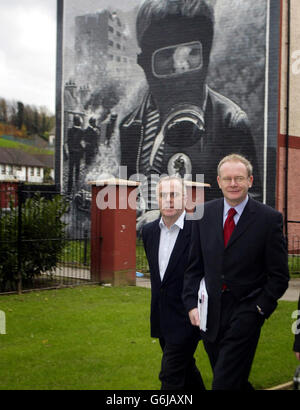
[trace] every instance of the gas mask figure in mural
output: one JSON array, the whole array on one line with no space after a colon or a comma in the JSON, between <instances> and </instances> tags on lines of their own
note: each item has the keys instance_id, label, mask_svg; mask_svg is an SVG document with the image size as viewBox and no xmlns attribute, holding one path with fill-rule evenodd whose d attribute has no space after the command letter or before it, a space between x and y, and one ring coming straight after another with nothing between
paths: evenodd
<instances>
[{"instance_id":1,"label":"gas mask figure in mural","mask_svg":"<svg viewBox=\"0 0 300 410\"><path fill-rule=\"evenodd\" d=\"M237 104L209 88L206 82L214 31L214 9L203 0L167 0L163 1L145 0L138 11L136 26L137 39L141 52L138 56L138 64L143 68L149 87L149 91L140 106L123 120L120 127L121 151L121 164L127 166L128 176L138 173L148 176L154 174L191 174L194 181L197 174L204 174L204 182L211 184L211 189L205 192L205 199L211 199L221 196L215 180L215 169L220 159L228 153L234 152L246 155L257 169L255 148L247 116ZM259 177L255 176L256 188L259 193ZM148 208L152 205L148 203Z\"/></svg>"}]
</instances>

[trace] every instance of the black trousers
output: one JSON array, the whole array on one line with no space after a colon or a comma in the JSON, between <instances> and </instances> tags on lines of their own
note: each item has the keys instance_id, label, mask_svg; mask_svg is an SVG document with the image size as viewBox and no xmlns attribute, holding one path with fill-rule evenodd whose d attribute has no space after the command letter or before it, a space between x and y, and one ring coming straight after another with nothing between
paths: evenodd
<instances>
[{"instance_id":1,"label":"black trousers","mask_svg":"<svg viewBox=\"0 0 300 410\"><path fill-rule=\"evenodd\" d=\"M194 354L198 344L199 339L193 339L181 344L174 344L168 343L162 338L159 339L163 354L162 356L161 369L159 376L161 383L161 390L184 390L189 391L198 390L205 390L205 388L200 372L197 367L194 357Z\"/></svg>"},{"instance_id":2,"label":"black trousers","mask_svg":"<svg viewBox=\"0 0 300 410\"><path fill-rule=\"evenodd\" d=\"M259 338L261 329L264 319L256 310L253 301L238 302L230 291L225 291L222 296L221 319L221 326L216 341L211 343L204 340L204 345L209 357L213 372L213 379L212 390L254 390L248 379Z\"/></svg>"},{"instance_id":3,"label":"black trousers","mask_svg":"<svg viewBox=\"0 0 300 410\"><path fill-rule=\"evenodd\" d=\"M70 194L72 190L72 188L75 184L75 188L78 189L79 180L80 172L80 154L75 153L71 153L69 159L69 164L68 183L67 191L69 195ZM74 174L74 170L75 172L75 177Z\"/></svg>"}]
</instances>

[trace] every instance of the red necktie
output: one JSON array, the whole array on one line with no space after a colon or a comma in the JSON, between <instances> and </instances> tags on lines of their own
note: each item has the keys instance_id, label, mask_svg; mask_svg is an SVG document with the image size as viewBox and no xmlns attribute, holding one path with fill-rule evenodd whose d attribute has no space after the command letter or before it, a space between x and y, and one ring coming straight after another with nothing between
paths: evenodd
<instances>
[{"instance_id":1,"label":"red necktie","mask_svg":"<svg viewBox=\"0 0 300 410\"><path fill-rule=\"evenodd\" d=\"M234 208L230 208L228 212L228 215L224 225L224 246L226 247L228 242L235 227L234 216L236 214L236 210Z\"/></svg>"}]
</instances>

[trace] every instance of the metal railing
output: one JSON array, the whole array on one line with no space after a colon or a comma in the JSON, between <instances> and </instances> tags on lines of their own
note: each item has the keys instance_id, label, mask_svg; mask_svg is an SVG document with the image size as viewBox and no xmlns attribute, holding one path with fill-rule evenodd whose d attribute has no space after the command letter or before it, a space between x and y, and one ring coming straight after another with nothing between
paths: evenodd
<instances>
[{"instance_id":1,"label":"metal railing","mask_svg":"<svg viewBox=\"0 0 300 410\"><path fill-rule=\"evenodd\" d=\"M137 239L136 246L136 271L145 274L149 274L149 267L145 252L143 245L143 243L141 239Z\"/></svg>"},{"instance_id":2,"label":"metal railing","mask_svg":"<svg viewBox=\"0 0 300 410\"><path fill-rule=\"evenodd\" d=\"M0 190L1 205L0 210L0 292L11 292L41 288L47 288L67 286L85 283L90 283L90 214L79 215L75 208L74 202L56 190L54 186L30 186L20 185L15 189Z\"/></svg>"},{"instance_id":3,"label":"metal railing","mask_svg":"<svg viewBox=\"0 0 300 410\"><path fill-rule=\"evenodd\" d=\"M294 235L289 237L288 247L289 251L289 270L291 274L294 274L299 275L299 279L300 277L300 238L298 235Z\"/></svg>"},{"instance_id":4,"label":"metal railing","mask_svg":"<svg viewBox=\"0 0 300 410\"><path fill-rule=\"evenodd\" d=\"M59 192L55 186L39 185L8 184L0 186L0 293L19 292L29 290L55 288L92 283L90 270L91 260L91 224L89 206L91 198L84 194L74 199ZM136 271L147 275L149 268L142 241L139 237L136 242ZM59 198L58 202L65 206L65 212L47 221L47 216L42 219L41 214L55 199ZM53 227L57 224L61 227L56 231ZM40 221L40 226L36 226L36 221ZM48 228L43 229L48 222Z\"/></svg>"}]
</instances>

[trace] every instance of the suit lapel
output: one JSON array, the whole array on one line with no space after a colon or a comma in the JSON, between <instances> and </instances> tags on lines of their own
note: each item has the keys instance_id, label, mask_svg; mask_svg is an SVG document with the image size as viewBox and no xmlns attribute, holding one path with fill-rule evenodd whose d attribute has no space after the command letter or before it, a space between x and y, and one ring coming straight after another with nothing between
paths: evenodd
<instances>
[{"instance_id":1,"label":"suit lapel","mask_svg":"<svg viewBox=\"0 0 300 410\"><path fill-rule=\"evenodd\" d=\"M204 242L213 243L215 247L223 252L224 248L223 229L223 216L224 202L223 198L215 201L214 205L206 208L204 208L204 218L200 221L201 225L200 234Z\"/></svg>"},{"instance_id":2,"label":"suit lapel","mask_svg":"<svg viewBox=\"0 0 300 410\"><path fill-rule=\"evenodd\" d=\"M223 250L224 246L223 223L224 202L224 200L222 197L217 203L215 216L211 216L210 220L214 221L214 226L212 230L211 231L214 236L215 232L216 232L217 245L219 245Z\"/></svg>"},{"instance_id":3,"label":"suit lapel","mask_svg":"<svg viewBox=\"0 0 300 410\"><path fill-rule=\"evenodd\" d=\"M152 245L151 253L152 259L154 262L154 273L159 281L161 281L159 270L159 265L158 258L159 252L160 232L159 222L159 218L155 223L154 228L152 234L152 242L151 247Z\"/></svg>"},{"instance_id":4,"label":"suit lapel","mask_svg":"<svg viewBox=\"0 0 300 410\"><path fill-rule=\"evenodd\" d=\"M255 210L253 204L253 202L249 196L249 198L248 203L247 203L241 216L230 238L226 248L224 249L227 249L245 232L249 225L251 225L255 219Z\"/></svg>"}]
</instances>

